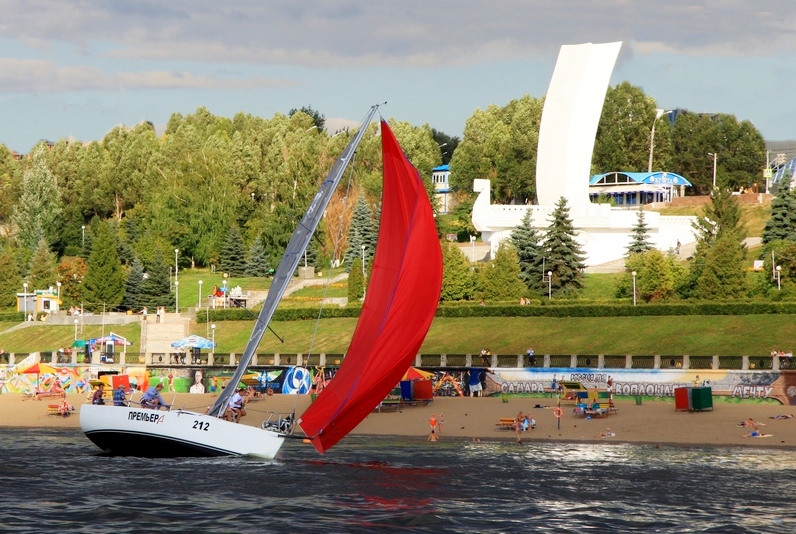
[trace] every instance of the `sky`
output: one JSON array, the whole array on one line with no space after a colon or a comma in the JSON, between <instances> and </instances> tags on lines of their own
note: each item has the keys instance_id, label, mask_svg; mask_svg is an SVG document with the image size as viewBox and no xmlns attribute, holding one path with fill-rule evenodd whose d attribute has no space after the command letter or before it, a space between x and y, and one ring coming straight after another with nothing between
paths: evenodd
<instances>
[{"instance_id":1,"label":"sky","mask_svg":"<svg viewBox=\"0 0 796 534\"><path fill-rule=\"evenodd\" d=\"M796 83L796 32L793 25L796 3L791 0L667 0L401 0L397 1L329 0L0 0L0 144L25 154L41 139L101 140L113 127L151 121L160 133L173 113L190 114L201 106L218 116L231 117L240 112L266 118L308 105L326 116L328 130L359 123L371 105L386 102L381 115L418 126L426 124L447 134L461 137L468 118L478 109L504 105L527 94L541 98L546 92L561 45L623 41L611 85L626 81L640 87L664 109L682 108L697 112L732 113L740 120L750 120L769 141L795 139L796 103L791 87Z\"/></svg>"}]
</instances>

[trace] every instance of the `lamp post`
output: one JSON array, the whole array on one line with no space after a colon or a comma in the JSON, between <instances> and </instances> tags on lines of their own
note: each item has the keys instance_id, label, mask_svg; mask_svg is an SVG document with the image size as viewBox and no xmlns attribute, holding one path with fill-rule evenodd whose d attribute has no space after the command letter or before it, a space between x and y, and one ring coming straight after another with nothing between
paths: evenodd
<instances>
[{"instance_id":1,"label":"lamp post","mask_svg":"<svg viewBox=\"0 0 796 534\"><path fill-rule=\"evenodd\" d=\"M548 277L548 296L549 300L551 300L552 290L552 271L548 271L547 273Z\"/></svg>"},{"instance_id":2,"label":"lamp post","mask_svg":"<svg viewBox=\"0 0 796 534\"><path fill-rule=\"evenodd\" d=\"M60 304L60 295L61 285L62 285L60 281L58 281L56 282L57 288L57 295L59 302L59 306Z\"/></svg>"},{"instance_id":3,"label":"lamp post","mask_svg":"<svg viewBox=\"0 0 796 534\"><path fill-rule=\"evenodd\" d=\"M227 295L226 287L227 281L225 278L222 282L223 290L223 303L224 301L223 307L226 308L228 300Z\"/></svg>"},{"instance_id":4,"label":"lamp post","mask_svg":"<svg viewBox=\"0 0 796 534\"><path fill-rule=\"evenodd\" d=\"M211 324L212 340L211 338L213 345L213 352L215 352L215 332L216 326L215 324Z\"/></svg>"},{"instance_id":5,"label":"lamp post","mask_svg":"<svg viewBox=\"0 0 796 534\"><path fill-rule=\"evenodd\" d=\"M179 282L175 280L175 314L180 312L179 311L179 293L178 289L179 285Z\"/></svg>"},{"instance_id":6,"label":"lamp post","mask_svg":"<svg viewBox=\"0 0 796 534\"><path fill-rule=\"evenodd\" d=\"M74 340L77 340L78 330L78 319L74 319L73 321L74 325Z\"/></svg>"},{"instance_id":7,"label":"lamp post","mask_svg":"<svg viewBox=\"0 0 796 534\"><path fill-rule=\"evenodd\" d=\"M199 288L198 301L197 308L201 310L202 294L202 287L203 281L199 279L198 284Z\"/></svg>"},{"instance_id":8,"label":"lamp post","mask_svg":"<svg viewBox=\"0 0 796 534\"><path fill-rule=\"evenodd\" d=\"M471 262L474 263L475 261L475 256L474 247L476 239L476 236L472 235L470 236L471 248Z\"/></svg>"},{"instance_id":9,"label":"lamp post","mask_svg":"<svg viewBox=\"0 0 796 534\"><path fill-rule=\"evenodd\" d=\"M85 225L82 225L81 228L82 232L82 236L81 247L83 250L85 247Z\"/></svg>"},{"instance_id":10,"label":"lamp post","mask_svg":"<svg viewBox=\"0 0 796 534\"><path fill-rule=\"evenodd\" d=\"M28 283L26 282L24 283L23 284L23 307L24 319L26 322L28 318L27 309L27 293Z\"/></svg>"},{"instance_id":11,"label":"lamp post","mask_svg":"<svg viewBox=\"0 0 796 534\"><path fill-rule=\"evenodd\" d=\"M175 249L174 251L175 255L175 269L174 274L175 286L178 278L178 257L179 249Z\"/></svg>"},{"instance_id":12,"label":"lamp post","mask_svg":"<svg viewBox=\"0 0 796 534\"><path fill-rule=\"evenodd\" d=\"M649 158L648 165L648 172L652 172L653 155L654 145L655 126L657 121L662 115L671 113L671 110L656 109L656 115L651 129L650 140Z\"/></svg>"},{"instance_id":13,"label":"lamp post","mask_svg":"<svg viewBox=\"0 0 796 534\"><path fill-rule=\"evenodd\" d=\"M713 168L712 183L712 187L715 188L716 186L716 180L717 158L717 153L714 153L710 152L706 154L713 157Z\"/></svg>"},{"instance_id":14,"label":"lamp post","mask_svg":"<svg viewBox=\"0 0 796 534\"><path fill-rule=\"evenodd\" d=\"M776 274L777 278L778 290L781 290L781 266L777 265L779 266L776 266Z\"/></svg>"},{"instance_id":15,"label":"lamp post","mask_svg":"<svg viewBox=\"0 0 796 534\"><path fill-rule=\"evenodd\" d=\"M362 268L363 280L365 277L365 251L366 247L365 245L361 245L362 253Z\"/></svg>"},{"instance_id":16,"label":"lamp post","mask_svg":"<svg viewBox=\"0 0 796 534\"><path fill-rule=\"evenodd\" d=\"M636 306L636 271L632 271L632 275L633 291L633 305Z\"/></svg>"}]
</instances>

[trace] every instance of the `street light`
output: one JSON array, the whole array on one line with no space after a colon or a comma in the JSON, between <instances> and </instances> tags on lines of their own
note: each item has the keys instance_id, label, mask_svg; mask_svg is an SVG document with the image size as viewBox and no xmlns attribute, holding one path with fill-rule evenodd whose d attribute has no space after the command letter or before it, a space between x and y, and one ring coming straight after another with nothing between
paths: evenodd
<instances>
[{"instance_id":1,"label":"street light","mask_svg":"<svg viewBox=\"0 0 796 534\"><path fill-rule=\"evenodd\" d=\"M365 245L361 245L362 253L362 268L363 280L365 277L365 251L366 247Z\"/></svg>"},{"instance_id":2,"label":"street light","mask_svg":"<svg viewBox=\"0 0 796 534\"><path fill-rule=\"evenodd\" d=\"M81 226L82 232L82 243L81 248L85 249L85 225L83 225Z\"/></svg>"},{"instance_id":3,"label":"street light","mask_svg":"<svg viewBox=\"0 0 796 534\"><path fill-rule=\"evenodd\" d=\"M712 185L714 189L716 186L716 179L717 157L717 153L712 153L710 152L706 154L713 157L713 168Z\"/></svg>"},{"instance_id":4,"label":"street light","mask_svg":"<svg viewBox=\"0 0 796 534\"><path fill-rule=\"evenodd\" d=\"M179 282L175 280L175 313L179 313L179 294L178 290Z\"/></svg>"},{"instance_id":5,"label":"street light","mask_svg":"<svg viewBox=\"0 0 796 534\"><path fill-rule=\"evenodd\" d=\"M57 292L58 300L60 301L60 295L61 285L62 285L60 281L58 281L56 282L57 288ZM60 302L59 303L60 306Z\"/></svg>"},{"instance_id":6,"label":"street light","mask_svg":"<svg viewBox=\"0 0 796 534\"><path fill-rule=\"evenodd\" d=\"M215 350L215 332L216 326L215 324L211 324L212 339L213 347L213 353Z\"/></svg>"},{"instance_id":7,"label":"street light","mask_svg":"<svg viewBox=\"0 0 796 534\"><path fill-rule=\"evenodd\" d=\"M74 340L77 340L78 330L78 319L74 319Z\"/></svg>"},{"instance_id":8,"label":"street light","mask_svg":"<svg viewBox=\"0 0 796 534\"><path fill-rule=\"evenodd\" d=\"M549 300L551 300L552 288L552 271L548 271L547 273L548 277L548 296Z\"/></svg>"},{"instance_id":9,"label":"street light","mask_svg":"<svg viewBox=\"0 0 796 534\"><path fill-rule=\"evenodd\" d=\"M175 255L175 270L174 272L175 286L178 278L178 257L179 249L174 249Z\"/></svg>"},{"instance_id":10,"label":"street light","mask_svg":"<svg viewBox=\"0 0 796 534\"><path fill-rule=\"evenodd\" d=\"M781 290L781 266L777 265L779 266L776 266L776 272L777 278L778 290Z\"/></svg>"},{"instance_id":11,"label":"street light","mask_svg":"<svg viewBox=\"0 0 796 534\"><path fill-rule=\"evenodd\" d=\"M650 140L649 158L648 165L648 172L652 172L653 155L654 145L655 126L657 121L662 115L671 113L671 110L656 109L656 115L651 129Z\"/></svg>"},{"instance_id":12,"label":"street light","mask_svg":"<svg viewBox=\"0 0 796 534\"><path fill-rule=\"evenodd\" d=\"M201 310L202 294L202 286L203 282L204 281L200 280L198 281L199 291L197 308Z\"/></svg>"},{"instance_id":13,"label":"street light","mask_svg":"<svg viewBox=\"0 0 796 534\"><path fill-rule=\"evenodd\" d=\"M475 256L474 247L476 239L476 236L472 235L470 236L471 248L471 262L475 263Z\"/></svg>"},{"instance_id":14,"label":"street light","mask_svg":"<svg viewBox=\"0 0 796 534\"><path fill-rule=\"evenodd\" d=\"M636 306L636 271L632 271L633 293L633 305Z\"/></svg>"},{"instance_id":15,"label":"street light","mask_svg":"<svg viewBox=\"0 0 796 534\"><path fill-rule=\"evenodd\" d=\"M27 321L27 293L28 283L26 282L24 283L23 284L23 289L24 293L23 298L23 306L24 320Z\"/></svg>"}]
</instances>

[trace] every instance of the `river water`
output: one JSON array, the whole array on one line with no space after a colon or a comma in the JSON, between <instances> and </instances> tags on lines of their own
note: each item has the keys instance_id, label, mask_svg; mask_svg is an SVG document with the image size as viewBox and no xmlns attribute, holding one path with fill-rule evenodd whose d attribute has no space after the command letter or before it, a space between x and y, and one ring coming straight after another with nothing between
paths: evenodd
<instances>
[{"instance_id":1,"label":"river water","mask_svg":"<svg viewBox=\"0 0 796 534\"><path fill-rule=\"evenodd\" d=\"M0 468L0 532L294 532L311 533L362 532L637 532L796 533L796 454L792 451L733 448L695 448L605 444L531 444L449 441L431 443L418 439L348 437L323 457L298 439L288 441L275 461L240 458L176 459L115 458L101 455L79 430L1 429L0 442L3 458Z\"/></svg>"}]
</instances>

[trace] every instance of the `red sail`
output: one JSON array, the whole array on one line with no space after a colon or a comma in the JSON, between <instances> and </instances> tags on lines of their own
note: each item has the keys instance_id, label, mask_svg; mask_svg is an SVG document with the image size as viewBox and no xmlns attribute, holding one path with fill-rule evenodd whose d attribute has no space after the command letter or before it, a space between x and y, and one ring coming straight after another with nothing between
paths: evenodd
<instances>
[{"instance_id":1,"label":"red sail","mask_svg":"<svg viewBox=\"0 0 796 534\"><path fill-rule=\"evenodd\" d=\"M323 453L354 429L385 397L397 385L417 354L433 319L440 295L442 275L442 258L433 212L421 177L406 157L386 122L382 120L381 127L384 175L382 206L379 237L362 312L341 368L298 422L317 450Z\"/></svg>"}]
</instances>

